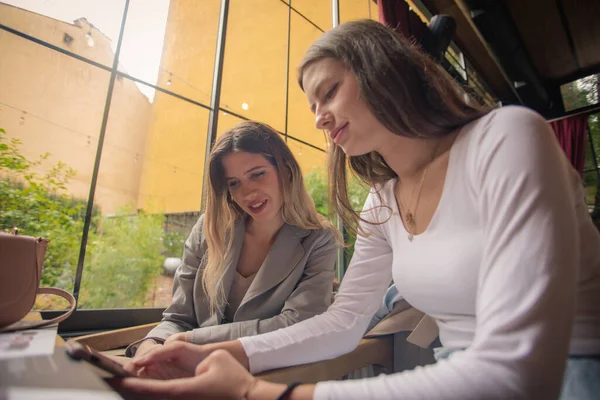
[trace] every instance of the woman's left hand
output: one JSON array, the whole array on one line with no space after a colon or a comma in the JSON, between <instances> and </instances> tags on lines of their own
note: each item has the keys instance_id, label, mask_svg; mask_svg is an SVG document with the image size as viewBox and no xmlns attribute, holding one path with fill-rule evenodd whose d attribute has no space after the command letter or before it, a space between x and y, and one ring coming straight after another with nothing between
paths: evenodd
<instances>
[{"instance_id":1,"label":"woman's left hand","mask_svg":"<svg viewBox=\"0 0 600 400\"><path fill-rule=\"evenodd\" d=\"M138 395L144 398L171 399L237 399L246 398L259 379L252 376L231 354L224 350L216 350L204 359L195 369L195 376L188 378L183 378L168 380L160 380L136 378L113 379L109 383L118 391Z\"/></svg>"}]
</instances>

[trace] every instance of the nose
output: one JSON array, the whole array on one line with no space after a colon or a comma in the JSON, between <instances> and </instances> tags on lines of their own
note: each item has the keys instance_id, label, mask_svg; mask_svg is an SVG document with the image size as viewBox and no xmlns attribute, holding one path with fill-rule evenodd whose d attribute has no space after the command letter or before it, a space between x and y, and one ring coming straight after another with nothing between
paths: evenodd
<instances>
[{"instance_id":1,"label":"nose","mask_svg":"<svg viewBox=\"0 0 600 400\"><path fill-rule=\"evenodd\" d=\"M317 129L321 130L325 130L329 129L334 126L333 121L333 116L329 111L325 110L321 111L317 109L315 124Z\"/></svg>"},{"instance_id":2,"label":"nose","mask_svg":"<svg viewBox=\"0 0 600 400\"><path fill-rule=\"evenodd\" d=\"M244 201L250 201L254 200L257 196L257 187L253 183L247 182L247 183L243 185L242 192L242 194Z\"/></svg>"}]
</instances>

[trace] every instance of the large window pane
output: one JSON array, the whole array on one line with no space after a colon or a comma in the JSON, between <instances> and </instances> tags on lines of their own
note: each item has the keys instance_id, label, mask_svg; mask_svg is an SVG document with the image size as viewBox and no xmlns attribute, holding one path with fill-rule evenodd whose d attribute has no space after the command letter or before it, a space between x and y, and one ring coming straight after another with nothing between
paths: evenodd
<instances>
[{"instance_id":1,"label":"large window pane","mask_svg":"<svg viewBox=\"0 0 600 400\"><path fill-rule=\"evenodd\" d=\"M0 31L0 120L0 126L6 133L0 135L0 230L17 226L23 234L50 238L41 282L42 286L55 286L72 290L79 252L85 212L110 74L103 70L4 31ZM40 298L37 307L44 309L62 308L63 303L57 303L55 298Z\"/></svg>"},{"instance_id":2,"label":"large window pane","mask_svg":"<svg viewBox=\"0 0 600 400\"><path fill-rule=\"evenodd\" d=\"M305 175L316 170L325 170L326 166L326 152L319 150L295 140L291 137L288 137L287 144L297 160L301 168L304 175Z\"/></svg>"},{"instance_id":3,"label":"large window pane","mask_svg":"<svg viewBox=\"0 0 600 400\"><path fill-rule=\"evenodd\" d=\"M231 0L229 7L229 14L224 61L221 101L221 108L230 110L245 117L267 123L283 133L285 126L285 111L288 11L288 7L283 2L275 0Z\"/></svg>"},{"instance_id":4,"label":"large window pane","mask_svg":"<svg viewBox=\"0 0 600 400\"><path fill-rule=\"evenodd\" d=\"M210 101L220 6L220 0L132 0L129 7L119 62L119 70L144 81L207 105ZM152 101L154 93L153 89L140 86L146 96Z\"/></svg>"},{"instance_id":5,"label":"large window pane","mask_svg":"<svg viewBox=\"0 0 600 400\"><path fill-rule=\"evenodd\" d=\"M288 134L321 148L325 148L326 144L326 139L322 131L315 128L315 116L310 110L306 96L297 83L297 75L296 70L304 55L309 46L323 33L320 31L295 12L291 13L290 58L289 90L288 99Z\"/></svg>"},{"instance_id":6,"label":"large window pane","mask_svg":"<svg viewBox=\"0 0 600 400\"><path fill-rule=\"evenodd\" d=\"M593 211L598 205L596 201L597 199L598 171L598 158L600 147L600 129L599 114L594 114L589 116L588 120L588 124L590 132L586 139L585 152L586 150L585 157L583 180L585 191L586 202L590 210Z\"/></svg>"},{"instance_id":7,"label":"large window pane","mask_svg":"<svg viewBox=\"0 0 600 400\"><path fill-rule=\"evenodd\" d=\"M219 116L217 130L217 137L218 137L227 131L231 129L244 120L234 116L225 111L220 111Z\"/></svg>"},{"instance_id":8,"label":"large window pane","mask_svg":"<svg viewBox=\"0 0 600 400\"><path fill-rule=\"evenodd\" d=\"M4 4L0 4L0 23L19 31L109 67L112 66L125 5L125 0L91 1L69 0L2 0Z\"/></svg>"},{"instance_id":9,"label":"large window pane","mask_svg":"<svg viewBox=\"0 0 600 400\"><path fill-rule=\"evenodd\" d=\"M329 30L332 26L332 5L330 1L316 0L297 0L292 2L291 6L295 10L304 18L308 20L322 31Z\"/></svg>"},{"instance_id":10,"label":"large window pane","mask_svg":"<svg viewBox=\"0 0 600 400\"><path fill-rule=\"evenodd\" d=\"M340 23L346 22L359 19L369 19L378 20L377 5L374 0L339 0ZM397 0L402 1L404 0Z\"/></svg>"},{"instance_id":11,"label":"large window pane","mask_svg":"<svg viewBox=\"0 0 600 400\"><path fill-rule=\"evenodd\" d=\"M571 111L580 108L596 104L599 102L599 96L598 89L600 86L600 74L594 74L560 86L560 89L564 107L566 111Z\"/></svg>"},{"instance_id":12,"label":"large window pane","mask_svg":"<svg viewBox=\"0 0 600 400\"><path fill-rule=\"evenodd\" d=\"M180 258L184 241L198 216L201 204L202 186L208 119L208 110L165 93L157 93L152 104L133 81L123 78L116 83L111 106L96 190L95 203L98 209L96 228L90 231L81 293L79 301L81 308L161 307L169 305L172 278L161 276L167 258Z\"/></svg>"}]
</instances>

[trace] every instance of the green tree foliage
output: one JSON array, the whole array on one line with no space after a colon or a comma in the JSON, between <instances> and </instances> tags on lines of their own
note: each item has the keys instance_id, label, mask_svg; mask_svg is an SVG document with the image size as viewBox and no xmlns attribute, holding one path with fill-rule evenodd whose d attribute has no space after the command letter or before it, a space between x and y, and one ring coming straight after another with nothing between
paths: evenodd
<instances>
[{"instance_id":1,"label":"green tree foliage","mask_svg":"<svg viewBox=\"0 0 600 400\"><path fill-rule=\"evenodd\" d=\"M599 112L590 116L588 120L591 142L586 142L586 158L584 167L584 171L591 171L583 173L583 183L586 190L586 201L588 205L594 205L593 215L594 219L600 218L600 193L597 189L599 185L600 175L595 171L600 163L600 123ZM566 111L570 111L599 103L600 97L600 74L594 74L561 86L561 93L564 105Z\"/></svg>"},{"instance_id":2,"label":"green tree foliage","mask_svg":"<svg viewBox=\"0 0 600 400\"><path fill-rule=\"evenodd\" d=\"M76 175L76 171L64 163L59 161L43 175L34 171L51 156L47 153L32 161L23 156L20 150L22 142L16 138L8 139L4 130L0 128L0 229L5 230L18 227L21 234L44 237L51 240L47 250L41 282L41 286L54 286L72 290L80 249L86 205L87 201L70 197L67 188L69 181ZM103 216L96 206L93 211L83 275L82 291L79 300L80 308L143 307L148 286L162 270L163 252L163 227L164 216L147 214L143 212L135 213L132 206L120 211L117 216ZM56 303L38 300L39 308L56 308Z\"/></svg>"},{"instance_id":3,"label":"green tree foliage","mask_svg":"<svg viewBox=\"0 0 600 400\"><path fill-rule=\"evenodd\" d=\"M305 176L305 182L308 191L315 203L315 207L319 213L325 216L334 224L336 224L335 218L329 210L328 199L328 186L326 174L324 170L319 168L315 168ZM353 177L348 180L348 195L352 206L354 210L362 210L364 203L369 192L369 188L357 179ZM347 266L353 254L356 237L346 232L344 239L348 246L346 250L346 266Z\"/></svg>"},{"instance_id":4,"label":"green tree foliage","mask_svg":"<svg viewBox=\"0 0 600 400\"><path fill-rule=\"evenodd\" d=\"M96 233L89 237L83 279L82 291L79 302L82 308L119 308L128 307L135 308L145 306L147 289L152 281L161 273L163 259L163 228L164 216L148 214L142 211L135 214L132 205L121 210L118 215L108 218L104 217Z\"/></svg>"},{"instance_id":5,"label":"green tree foliage","mask_svg":"<svg viewBox=\"0 0 600 400\"><path fill-rule=\"evenodd\" d=\"M4 130L0 128L0 229L6 230L17 226L21 234L51 238L52 241L48 248L41 283L45 286L58 286L67 289L72 289L72 280L76 267L85 210L85 202L69 198L66 193L66 185L76 172L61 161L53 166L47 174L40 175L33 170L49 157L48 152L34 161L27 160L20 152L21 141L15 138L8 140Z\"/></svg>"},{"instance_id":6,"label":"green tree foliage","mask_svg":"<svg viewBox=\"0 0 600 400\"><path fill-rule=\"evenodd\" d=\"M570 111L598 103L600 77L600 73L595 75L591 75L561 86L561 93L565 110Z\"/></svg>"}]
</instances>

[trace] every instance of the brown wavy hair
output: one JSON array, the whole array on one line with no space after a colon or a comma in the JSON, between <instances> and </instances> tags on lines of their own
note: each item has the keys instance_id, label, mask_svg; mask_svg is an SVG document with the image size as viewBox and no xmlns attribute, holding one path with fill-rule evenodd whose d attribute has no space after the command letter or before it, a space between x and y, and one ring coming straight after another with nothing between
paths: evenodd
<instances>
[{"instance_id":1,"label":"brown wavy hair","mask_svg":"<svg viewBox=\"0 0 600 400\"><path fill-rule=\"evenodd\" d=\"M279 134L268 125L256 122L247 121L239 124L218 138L209 156L209 167L206 186L206 207L203 228L207 249L207 259L202 274L202 284L210 304L211 315L215 314L226 302L222 279L224 270L225 259L231 248L235 224L247 215L231 198L226 182L223 159L226 155L235 152L245 152L263 155L277 170L282 197L282 215L284 222L307 230L330 229L339 241L339 235L326 219L317 212L313 201L305 187L300 167L292 153Z\"/></svg>"},{"instance_id":2,"label":"brown wavy hair","mask_svg":"<svg viewBox=\"0 0 600 400\"><path fill-rule=\"evenodd\" d=\"M417 45L391 29L373 20L360 20L345 23L325 33L310 46L298 68L298 82L303 91L303 76L307 67L315 62L327 58L342 62L354 75L357 81L361 97L380 123L395 134L414 138L433 139L442 137L487 113L489 109L469 102L464 92L439 64L421 50ZM370 222L361 218L360 212L353 209L348 196L347 165L352 174L376 190L386 182L397 177L379 153L373 152L364 155L347 157L339 146L330 143L328 155L329 195L330 206L342 219L351 232L356 233L359 221Z\"/></svg>"}]
</instances>

